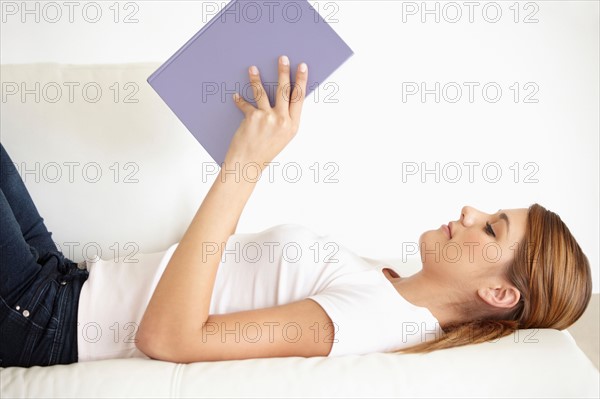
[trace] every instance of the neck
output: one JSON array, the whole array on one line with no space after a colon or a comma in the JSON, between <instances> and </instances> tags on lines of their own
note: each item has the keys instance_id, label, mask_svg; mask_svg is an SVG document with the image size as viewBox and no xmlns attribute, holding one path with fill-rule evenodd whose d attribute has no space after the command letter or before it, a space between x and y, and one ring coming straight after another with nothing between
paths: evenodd
<instances>
[{"instance_id":1,"label":"neck","mask_svg":"<svg viewBox=\"0 0 600 399\"><path fill-rule=\"evenodd\" d=\"M427 308L439 322L441 328L444 330L449 323L462 322L469 321L466 317L457 311L456 307L452 305L450 298L456 298L458 294L456 290L446 284L441 284L425 275L422 270L408 277L391 277L390 280L396 289L403 298L414 305Z\"/></svg>"}]
</instances>

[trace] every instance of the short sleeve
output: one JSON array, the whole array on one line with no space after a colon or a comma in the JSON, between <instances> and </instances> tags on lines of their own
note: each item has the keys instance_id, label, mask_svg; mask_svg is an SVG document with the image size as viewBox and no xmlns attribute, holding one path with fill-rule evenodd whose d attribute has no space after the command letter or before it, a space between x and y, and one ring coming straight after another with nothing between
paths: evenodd
<instances>
[{"instance_id":1,"label":"short sleeve","mask_svg":"<svg viewBox=\"0 0 600 399\"><path fill-rule=\"evenodd\" d=\"M360 283L346 283L328 287L319 293L308 297L319 304L332 320L334 327L333 345L328 357L357 354L365 354L377 352L387 352L415 345L426 340L435 339L441 332L438 322L427 309L413 305L400 296L393 286L379 283Z\"/></svg>"},{"instance_id":2,"label":"short sleeve","mask_svg":"<svg viewBox=\"0 0 600 399\"><path fill-rule=\"evenodd\" d=\"M391 327L385 322L386 316L385 309L381 309L381 302L374 291L372 286L362 286L340 285L341 286L329 287L320 293L308 297L319 304L329 316L333 323L333 345L328 357L352 354L362 354L380 351L381 345L380 335L386 335L384 329Z\"/></svg>"}]
</instances>

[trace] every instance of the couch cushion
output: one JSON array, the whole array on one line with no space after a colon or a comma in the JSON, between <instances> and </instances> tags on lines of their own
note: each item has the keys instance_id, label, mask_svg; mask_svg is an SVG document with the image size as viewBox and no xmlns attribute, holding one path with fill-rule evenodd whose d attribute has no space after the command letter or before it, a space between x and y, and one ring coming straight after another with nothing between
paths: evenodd
<instances>
[{"instance_id":1,"label":"couch cushion","mask_svg":"<svg viewBox=\"0 0 600 399\"><path fill-rule=\"evenodd\" d=\"M437 351L427 354L398 355L386 353L334 357L250 359L234 361L202 362L185 365L142 359L118 359L44 367L0 369L0 392L3 397L280 397L469 397L599 397L598 372L569 336L557 330L525 330L497 341Z\"/></svg>"}]
</instances>

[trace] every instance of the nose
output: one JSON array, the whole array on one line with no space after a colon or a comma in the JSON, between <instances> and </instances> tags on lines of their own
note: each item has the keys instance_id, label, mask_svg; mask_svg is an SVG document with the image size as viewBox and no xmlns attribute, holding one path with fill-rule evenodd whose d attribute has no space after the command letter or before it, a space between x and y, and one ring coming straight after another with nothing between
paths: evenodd
<instances>
[{"instance_id":1,"label":"nose","mask_svg":"<svg viewBox=\"0 0 600 399\"><path fill-rule=\"evenodd\" d=\"M476 210L472 207L468 206L464 206L461 210L461 217L460 221L465 227L472 225L475 221L476 215L478 211Z\"/></svg>"}]
</instances>

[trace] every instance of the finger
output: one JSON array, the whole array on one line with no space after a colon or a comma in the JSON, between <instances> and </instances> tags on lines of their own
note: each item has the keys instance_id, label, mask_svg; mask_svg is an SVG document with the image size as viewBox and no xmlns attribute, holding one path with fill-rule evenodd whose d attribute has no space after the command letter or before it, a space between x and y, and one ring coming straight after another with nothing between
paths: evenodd
<instances>
[{"instance_id":1,"label":"finger","mask_svg":"<svg viewBox=\"0 0 600 399\"><path fill-rule=\"evenodd\" d=\"M246 115L255 108L253 105L248 102L241 96L238 93L234 93L233 98L235 105Z\"/></svg>"},{"instance_id":2,"label":"finger","mask_svg":"<svg viewBox=\"0 0 600 399\"><path fill-rule=\"evenodd\" d=\"M271 109L270 103L267 95L262 84L259 71L255 66L251 66L248 70L249 75L255 101L259 109Z\"/></svg>"},{"instance_id":3,"label":"finger","mask_svg":"<svg viewBox=\"0 0 600 399\"><path fill-rule=\"evenodd\" d=\"M279 57L278 68L279 73L278 76L278 84L276 93L275 106L276 109L282 112L289 112L290 90L291 92L290 83L290 71L289 60L287 56L283 55Z\"/></svg>"},{"instance_id":4,"label":"finger","mask_svg":"<svg viewBox=\"0 0 600 399\"><path fill-rule=\"evenodd\" d=\"M289 113L292 120L299 123L306 92L308 73L308 68L305 62L299 64L297 70L296 77L292 93L290 99ZM306 68L303 72L301 69L304 65Z\"/></svg>"}]
</instances>

